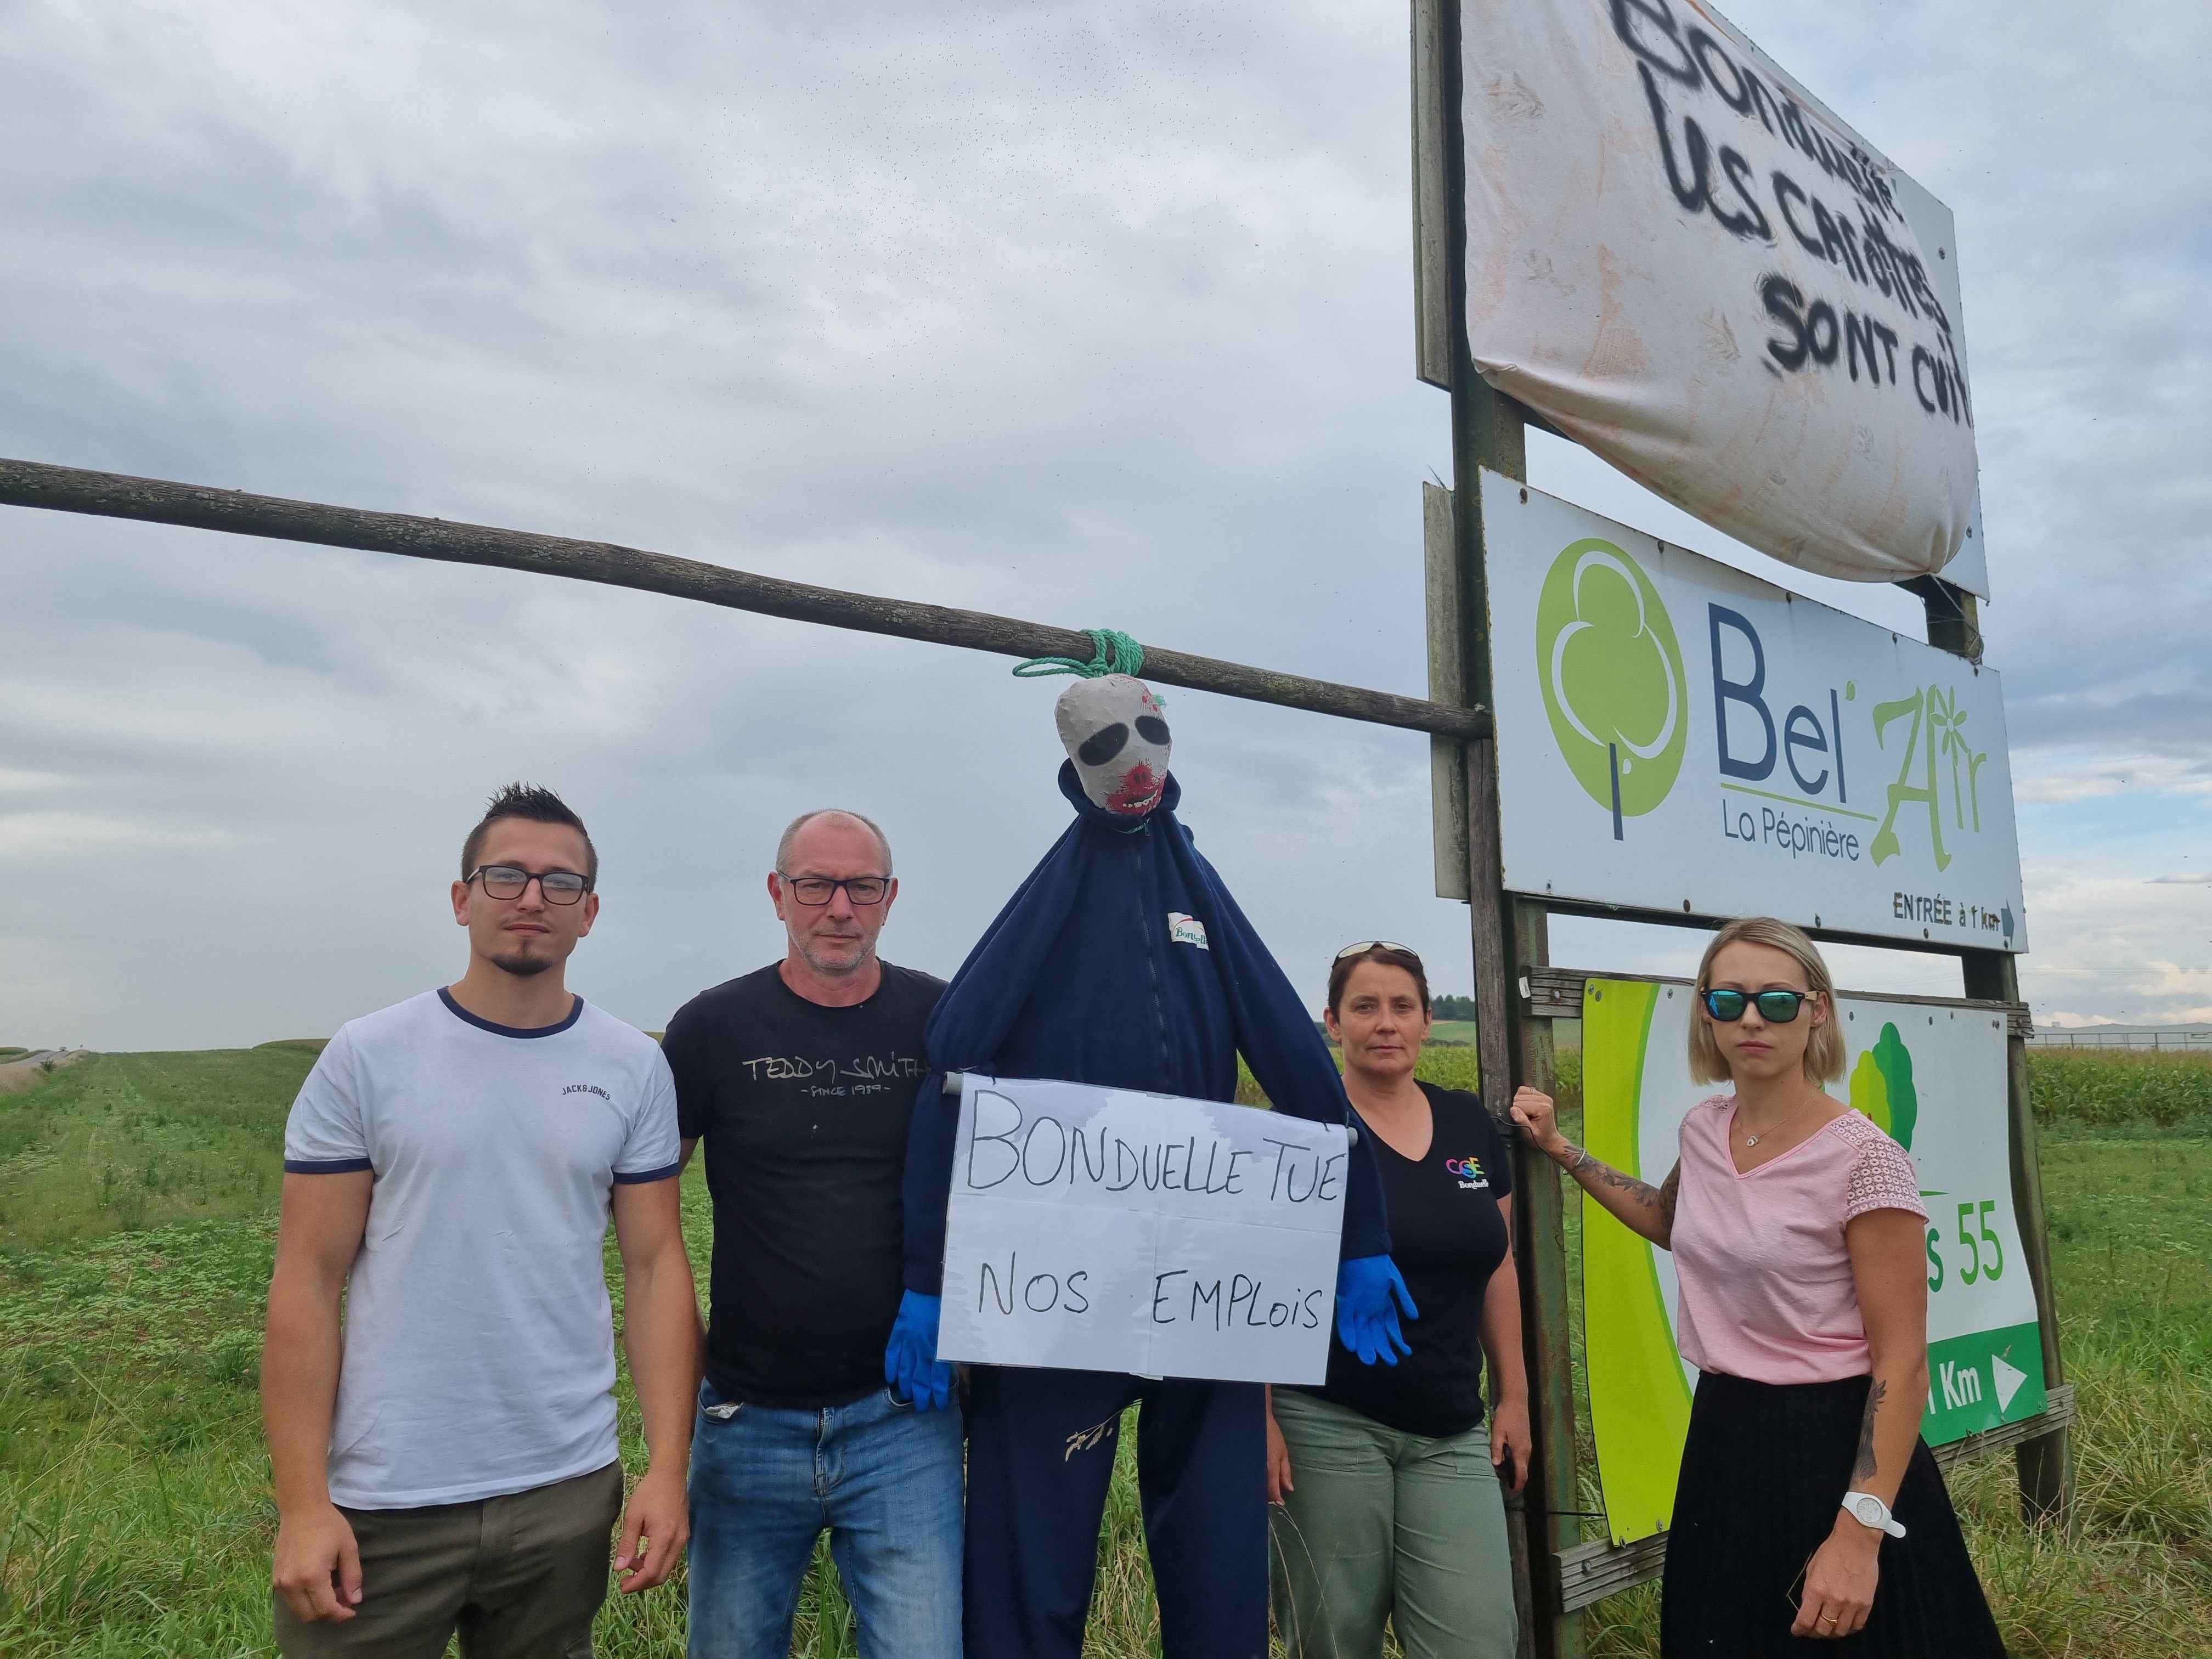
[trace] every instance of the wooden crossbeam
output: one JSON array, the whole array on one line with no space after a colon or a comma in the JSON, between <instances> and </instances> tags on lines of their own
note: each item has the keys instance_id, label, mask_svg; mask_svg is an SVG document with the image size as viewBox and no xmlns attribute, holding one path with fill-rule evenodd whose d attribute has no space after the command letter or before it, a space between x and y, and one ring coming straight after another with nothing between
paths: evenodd
<instances>
[{"instance_id":1,"label":"wooden crossbeam","mask_svg":"<svg viewBox=\"0 0 2212 1659\"><path fill-rule=\"evenodd\" d=\"M1023 658L1053 655L1091 659L1093 645L1087 633L942 605L854 593L623 546L416 516L341 507L0 458L0 503L524 571L632 588L764 615ZM1143 672L1160 684L1466 740L1487 736L1492 726L1487 710L1445 704L1146 646Z\"/></svg>"}]
</instances>

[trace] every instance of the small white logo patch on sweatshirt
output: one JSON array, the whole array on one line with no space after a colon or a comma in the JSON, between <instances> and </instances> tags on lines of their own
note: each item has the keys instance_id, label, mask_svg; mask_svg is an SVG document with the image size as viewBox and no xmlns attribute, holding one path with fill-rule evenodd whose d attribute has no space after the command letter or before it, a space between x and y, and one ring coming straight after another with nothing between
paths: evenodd
<instances>
[{"instance_id":1,"label":"small white logo patch on sweatshirt","mask_svg":"<svg viewBox=\"0 0 2212 1659\"><path fill-rule=\"evenodd\" d=\"M1171 942L1193 945L1200 949L1210 949L1203 923L1194 917L1180 912L1170 912L1167 916Z\"/></svg>"}]
</instances>

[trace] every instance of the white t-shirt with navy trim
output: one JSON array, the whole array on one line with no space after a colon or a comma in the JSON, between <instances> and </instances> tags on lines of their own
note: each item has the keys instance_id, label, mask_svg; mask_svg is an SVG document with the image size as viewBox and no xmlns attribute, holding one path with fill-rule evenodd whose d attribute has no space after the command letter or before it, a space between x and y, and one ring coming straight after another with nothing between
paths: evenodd
<instances>
[{"instance_id":1,"label":"white t-shirt with navy trim","mask_svg":"<svg viewBox=\"0 0 2212 1659\"><path fill-rule=\"evenodd\" d=\"M284 1169L297 1175L374 1170L374 1181L362 1246L350 1272L328 1472L331 1500L347 1507L382 1510L467 1501L525 1491L600 1468L617 1457L611 1310L602 1264L614 1184L672 1178L681 1165L672 1073L653 1040L579 999L563 1023L528 1030L503 1027L470 1015L441 988L345 1024L324 1050L295 1102L287 1126Z\"/></svg>"}]
</instances>

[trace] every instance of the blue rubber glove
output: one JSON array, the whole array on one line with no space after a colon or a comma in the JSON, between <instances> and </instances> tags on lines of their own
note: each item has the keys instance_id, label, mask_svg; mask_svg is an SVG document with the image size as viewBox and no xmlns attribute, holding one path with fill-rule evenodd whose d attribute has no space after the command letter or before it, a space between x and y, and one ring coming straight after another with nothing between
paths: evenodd
<instances>
[{"instance_id":1,"label":"blue rubber glove","mask_svg":"<svg viewBox=\"0 0 2212 1659\"><path fill-rule=\"evenodd\" d=\"M1401 1331L1400 1312L1408 1320L1419 1317L1405 1281L1389 1255L1380 1255L1343 1261L1340 1265L1336 1290L1336 1313L1339 1340L1365 1364L1381 1362L1395 1366L1400 1356L1413 1352Z\"/></svg>"},{"instance_id":2,"label":"blue rubber glove","mask_svg":"<svg viewBox=\"0 0 2212 1659\"><path fill-rule=\"evenodd\" d=\"M884 1376L896 1395L912 1402L919 1412L948 1406L954 1375L953 1367L935 1358L941 1308L940 1297L927 1296L908 1289L903 1294L884 1354Z\"/></svg>"}]
</instances>

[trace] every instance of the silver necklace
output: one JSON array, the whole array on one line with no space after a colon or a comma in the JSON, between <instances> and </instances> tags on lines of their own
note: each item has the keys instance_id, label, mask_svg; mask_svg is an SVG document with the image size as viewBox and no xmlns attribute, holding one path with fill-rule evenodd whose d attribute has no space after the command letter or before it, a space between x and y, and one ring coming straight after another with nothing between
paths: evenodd
<instances>
[{"instance_id":1,"label":"silver necklace","mask_svg":"<svg viewBox=\"0 0 2212 1659\"><path fill-rule=\"evenodd\" d=\"M1755 1147L1762 1138L1769 1138L1808 1111L1812 1103L1808 1102L1806 1105L1769 1129L1755 1133L1747 1133L1744 1144L1747 1149Z\"/></svg>"}]
</instances>

